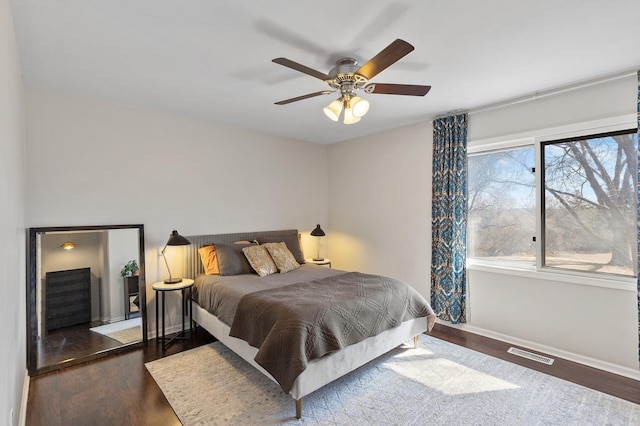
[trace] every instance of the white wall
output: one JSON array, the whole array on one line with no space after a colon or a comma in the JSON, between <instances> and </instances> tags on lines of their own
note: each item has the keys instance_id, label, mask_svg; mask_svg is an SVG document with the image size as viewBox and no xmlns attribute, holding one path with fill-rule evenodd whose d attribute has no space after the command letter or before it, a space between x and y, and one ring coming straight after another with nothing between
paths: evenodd
<instances>
[{"instance_id":1,"label":"white wall","mask_svg":"<svg viewBox=\"0 0 640 426\"><path fill-rule=\"evenodd\" d=\"M27 88L28 156L27 177L27 226L105 225L143 223L145 228L146 271L149 330L155 332L155 301L151 283L168 277L160 252L173 228L185 235L296 228L304 234L303 244L313 250L308 234L316 223L326 223L328 218L327 146L274 137L195 119L62 94ZM169 322L177 324L178 299L169 299ZM172 268L172 275L182 272Z\"/></svg>"},{"instance_id":2,"label":"white wall","mask_svg":"<svg viewBox=\"0 0 640 426\"><path fill-rule=\"evenodd\" d=\"M20 411L24 384L26 376L26 331L25 318L26 314L25 235L25 103L20 61L16 41L9 0L0 0L0 258L0 284L2 288L2 296L0 300L0 321L3 325L0 329L0 370L0 424L17 424Z\"/></svg>"},{"instance_id":3,"label":"white wall","mask_svg":"<svg viewBox=\"0 0 640 426\"><path fill-rule=\"evenodd\" d=\"M470 298L470 326L477 328L480 332L527 345L625 375L640 378L638 371L638 330L637 293L634 286L609 281L610 288L589 286L554 275L502 273L484 269L471 269L468 274ZM493 141L508 140L512 137L540 136L551 128L559 130L580 127L579 123L587 123L622 116L635 116L638 80L634 74L615 80L511 106L472 114L469 120L469 147L487 140ZM636 127L632 118L631 126Z\"/></svg>"},{"instance_id":4,"label":"white wall","mask_svg":"<svg viewBox=\"0 0 640 426\"><path fill-rule=\"evenodd\" d=\"M432 125L430 121L329 146L329 229L325 229L329 240L329 255L335 268L388 275L408 282L428 299L430 283L431 233L431 193Z\"/></svg>"},{"instance_id":5,"label":"white wall","mask_svg":"<svg viewBox=\"0 0 640 426\"><path fill-rule=\"evenodd\" d=\"M403 279L415 287L425 296L429 297L430 269L432 125L430 121L385 133L329 146L329 169L330 255L336 267L381 273ZM475 269L469 271L469 322L465 329L520 344L638 378L638 344L636 295L634 291L587 286L561 280L540 280L527 276ZM469 121L469 142L493 138L507 140L514 136L530 135L540 129L634 113L637 90L634 75L609 82L513 105L471 114Z\"/></svg>"}]
</instances>

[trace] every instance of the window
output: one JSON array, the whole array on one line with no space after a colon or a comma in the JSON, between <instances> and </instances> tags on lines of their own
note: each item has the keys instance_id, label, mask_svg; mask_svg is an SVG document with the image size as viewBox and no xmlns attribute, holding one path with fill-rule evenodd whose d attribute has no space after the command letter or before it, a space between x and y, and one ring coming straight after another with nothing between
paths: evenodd
<instances>
[{"instance_id":1,"label":"window","mask_svg":"<svg viewBox=\"0 0 640 426\"><path fill-rule=\"evenodd\" d=\"M482 262L532 268L544 268L574 272L636 276L637 243L636 220L637 201L636 190L638 133L634 129L565 139L548 141L496 151L489 151L470 154L468 158L468 206L467 257ZM541 170L537 180L535 170ZM536 197L541 204L536 206Z\"/></svg>"},{"instance_id":2,"label":"window","mask_svg":"<svg viewBox=\"0 0 640 426\"><path fill-rule=\"evenodd\" d=\"M637 242L636 225L637 134L635 130L546 142L542 143L542 162L544 166L543 233L544 237L543 266L579 271L596 272L635 276Z\"/></svg>"},{"instance_id":3,"label":"window","mask_svg":"<svg viewBox=\"0 0 640 426\"><path fill-rule=\"evenodd\" d=\"M495 263L513 263L533 267L536 263L536 251L533 239L536 229L535 200L535 176L533 170L535 163L535 155L533 145L506 150L470 155L468 159L468 206L467 257Z\"/></svg>"}]
</instances>

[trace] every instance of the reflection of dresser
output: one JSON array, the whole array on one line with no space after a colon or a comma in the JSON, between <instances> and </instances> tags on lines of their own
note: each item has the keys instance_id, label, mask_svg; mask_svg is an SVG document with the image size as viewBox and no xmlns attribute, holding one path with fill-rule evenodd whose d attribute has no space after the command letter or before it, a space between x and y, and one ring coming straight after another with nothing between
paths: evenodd
<instances>
[{"instance_id":1,"label":"reflection of dresser","mask_svg":"<svg viewBox=\"0 0 640 426\"><path fill-rule=\"evenodd\" d=\"M56 329L84 323L89 323L91 319L91 294L90 290L91 280L90 267L70 270L50 272L46 272L45 307L45 328L46 332Z\"/></svg>"},{"instance_id":2,"label":"reflection of dresser","mask_svg":"<svg viewBox=\"0 0 640 426\"><path fill-rule=\"evenodd\" d=\"M124 301L125 307L125 320L134 317L139 316L139 276L124 277L124 287L125 297Z\"/></svg>"}]
</instances>

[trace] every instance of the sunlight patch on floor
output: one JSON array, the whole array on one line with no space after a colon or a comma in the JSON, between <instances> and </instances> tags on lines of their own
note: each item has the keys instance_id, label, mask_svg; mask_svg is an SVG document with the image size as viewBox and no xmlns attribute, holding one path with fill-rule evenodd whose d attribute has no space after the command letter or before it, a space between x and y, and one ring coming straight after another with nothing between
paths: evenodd
<instances>
[{"instance_id":1,"label":"sunlight patch on floor","mask_svg":"<svg viewBox=\"0 0 640 426\"><path fill-rule=\"evenodd\" d=\"M447 395L461 395L506 390L517 389L521 387L486 373L475 370L447 359L440 358L415 360L417 362L395 363L388 366L393 370L404 376Z\"/></svg>"}]
</instances>

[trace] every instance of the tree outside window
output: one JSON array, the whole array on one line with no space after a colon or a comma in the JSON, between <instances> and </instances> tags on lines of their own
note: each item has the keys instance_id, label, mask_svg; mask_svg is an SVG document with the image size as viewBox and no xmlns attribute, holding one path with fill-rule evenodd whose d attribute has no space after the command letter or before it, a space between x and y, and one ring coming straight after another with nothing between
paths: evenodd
<instances>
[{"instance_id":1,"label":"tree outside window","mask_svg":"<svg viewBox=\"0 0 640 426\"><path fill-rule=\"evenodd\" d=\"M535 163L535 157L533 145L512 149L471 155L468 159L468 208L467 253L468 257L496 263L503 263L536 266L536 253L534 239L536 227L535 204L535 176L532 171Z\"/></svg>"},{"instance_id":2,"label":"tree outside window","mask_svg":"<svg viewBox=\"0 0 640 426\"><path fill-rule=\"evenodd\" d=\"M547 268L605 274L636 276L637 228L637 198L636 194L638 135L635 130L543 142L540 149L541 188L536 188L535 169L535 148L531 146L473 154L468 157L468 209L467 258L487 262L532 267L536 265ZM541 223L542 235L535 243L536 221ZM543 191L542 206L536 206L536 191ZM536 260L536 244L541 246L542 259Z\"/></svg>"},{"instance_id":3,"label":"tree outside window","mask_svg":"<svg viewBox=\"0 0 640 426\"><path fill-rule=\"evenodd\" d=\"M636 276L636 220L637 200L636 193L637 159L637 133L621 132L542 143L542 150L544 169L544 207L543 218L544 240L544 266L564 269Z\"/></svg>"}]
</instances>

